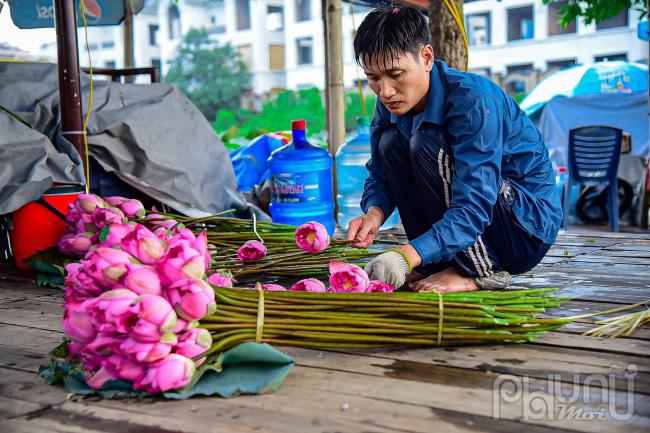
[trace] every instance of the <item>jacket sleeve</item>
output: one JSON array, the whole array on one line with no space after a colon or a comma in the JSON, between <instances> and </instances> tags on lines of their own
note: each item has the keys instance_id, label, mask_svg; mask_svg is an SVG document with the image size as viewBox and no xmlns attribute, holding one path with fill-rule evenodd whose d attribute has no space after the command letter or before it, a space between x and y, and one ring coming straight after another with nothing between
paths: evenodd
<instances>
[{"instance_id":1,"label":"jacket sleeve","mask_svg":"<svg viewBox=\"0 0 650 433\"><path fill-rule=\"evenodd\" d=\"M371 152L371 157L366 166L368 172L368 176L365 182L361 203L361 208L365 214L371 206L375 206L381 209L384 215L384 220L388 220L395 208L395 201L389 189L384 172L379 150L379 144L382 134L390 124L390 114L380 101L377 101L376 111L370 128L371 140L370 138Z\"/></svg>"},{"instance_id":2,"label":"jacket sleeve","mask_svg":"<svg viewBox=\"0 0 650 433\"><path fill-rule=\"evenodd\" d=\"M431 229L411 242L423 260L423 264L451 259L455 254L470 247L491 222L498 192L501 167L502 149L504 141L503 131L504 115L501 105L496 103L492 96L481 95L473 98L458 98L461 102L452 100L445 118L445 125L453 138L452 147L454 170L451 185L451 193L450 206L441 220L435 223Z\"/></svg>"}]
</instances>

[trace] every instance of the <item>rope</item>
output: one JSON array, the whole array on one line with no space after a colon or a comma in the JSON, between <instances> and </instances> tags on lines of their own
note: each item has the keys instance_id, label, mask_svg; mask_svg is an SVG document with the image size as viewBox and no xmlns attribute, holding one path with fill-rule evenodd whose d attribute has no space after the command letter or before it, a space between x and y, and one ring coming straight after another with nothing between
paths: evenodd
<instances>
[{"instance_id":1,"label":"rope","mask_svg":"<svg viewBox=\"0 0 650 433\"><path fill-rule=\"evenodd\" d=\"M88 40L88 28L85 13L84 0L79 0L82 19L84 26L84 30L85 44L88 57L89 67L89 95L87 111L83 124L83 134L85 166L86 189L86 193L90 193L90 179L89 156L89 149L86 132L90 114L92 109L93 91L93 75L91 54L90 52Z\"/></svg>"},{"instance_id":2,"label":"rope","mask_svg":"<svg viewBox=\"0 0 650 433\"><path fill-rule=\"evenodd\" d=\"M466 52L466 60L465 69L467 72L469 65L469 54L468 41L465 27L459 11L455 4L454 0L443 0L446 7L456 23L460 31L463 38L464 45Z\"/></svg>"},{"instance_id":3,"label":"rope","mask_svg":"<svg viewBox=\"0 0 650 433\"><path fill-rule=\"evenodd\" d=\"M444 310L444 306L442 294L439 291L434 292L438 295L439 313L438 325L437 342L437 346L441 346L442 336L443 322Z\"/></svg>"},{"instance_id":4,"label":"rope","mask_svg":"<svg viewBox=\"0 0 650 433\"><path fill-rule=\"evenodd\" d=\"M254 233L258 239L259 239L260 243L264 244L264 241L260 235L258 234L256 225L257 223L257 218L255 213L254 212L252 213L253 219L253 229Z\"/></svg>"},{"instance_id":5,"label":"rope","mask_svg":"<svg viewBox=\"0 0 650 433\"><path fill-rule=\"evenodd\" d=\"M258 308L256 328L256 336L255 338L257 343L262 343L264 320L264 291L260 283L256 283L256 287L258 291Z\"/></svg>"}]
</instances>

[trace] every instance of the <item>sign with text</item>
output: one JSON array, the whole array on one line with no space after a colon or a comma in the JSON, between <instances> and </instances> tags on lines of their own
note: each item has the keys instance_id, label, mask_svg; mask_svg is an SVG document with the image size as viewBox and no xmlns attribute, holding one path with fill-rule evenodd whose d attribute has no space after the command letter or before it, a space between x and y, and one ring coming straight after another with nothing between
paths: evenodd
<instances>
[{"instance_id":1,"label":"sign with text","mask_svg":"<svg viewBox=\"0 0 650 433\"><path fill-rule=\"evenodd\" d=\"M16 26L23 29L42 28L53 28L55 23L54 18L55 18L53 0L9 0L10 11L13 22ZM100 26L120 24L124 18L125 10L124 1L108 0L82 0L84 3L85 15L88 26ZM80 2L75 0L77 11L77 26L83 26L83 21L81 17Z\"/></svg>"}]
</instances>

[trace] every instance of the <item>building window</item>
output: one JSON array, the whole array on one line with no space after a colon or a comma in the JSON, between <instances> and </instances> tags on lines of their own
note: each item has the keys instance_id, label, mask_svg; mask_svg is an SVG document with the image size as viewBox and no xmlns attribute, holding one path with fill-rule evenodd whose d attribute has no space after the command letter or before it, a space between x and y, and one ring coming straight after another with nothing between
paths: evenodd
<instances>
[{"instance_id":1,"label":"building window","mask_svg":"<svg viewBox=\"0 0 650 433\"><path fill-rule=\"evenodd\" d=\"M506 67L507 72L507 76L505 80L505 87L507 92L511 94L523 93L526 92L526 85L529 75L532 74L533 68L533 64L523 64L519 65L511 65Z\"/></svg>"},{"instance_id":2,"label":"building window","mask_svg":"<svg viewBox=\"0 0 650 433\"><path fill-rule=\"evenodd\" d=\"M471 14L466 16L466 26L468 33L468 41L470 46L480 46L489 45L491 42L491 33L490 12L485 13Z\"/></svg>"},{"instance_id":3,"label":"building window","mask_svg":"<svg viewBox=\"0 0 650 433\"><path fill-rule=\"evenodd\" d=\"M297 52L297 63L300 65L313 64L313 37L297 38L296 40Z\"/></svg>"},{"instance_id":4,"label":"building window","mask_svg":"<svg viewBox=\"0 0 650 433\"><path fill-rule=\"evenodd\" d=\"M151 61L152 67L157 68L160 72L161 66L161 60L158 58L152 58Z\"/></svg>"},{"instance_id":5,"label":"building window","mask_svg":"<svg viewBox=\"0 0 650 433\"><path fill-rule=\"evenodd\" d=\"M88 45L88 49L92 51L94 51L98 49L98 44L96 43L89 43Z\"/></svg>"},{"instance_id":6,"label":"building window","mask_svg":"<svg viewBox=\"0 0 650 433\"><path fill-rule=\"evenodd\" d=\"M269 69L272 71L283 71L285 68L285 49L284 45L275 45L271 44L268 49L269 55Z\"/></svg>"},{"instance_id":7,"label":"building window","mask_svg":"<svg viewBox=\"0 0 650 433\"><path fill-rule=\"evenodd\" d=\"M149 44L152 46L157 46L158 44L157 39L159 28L159 26L155 24L149 24L148 28L149 30Z\"/></svg>"},{"instance_id":8,"label":"building window","mask_svg":"<svg viewBox=\"0 0 650 433\"><path fill-rule=\"evenodd\" d=\"M553 3L548 4L548 32L549 36L572 33L576 33L576 20L572 21L565 29L559 22L560 18L560 12L563 7L567 6L568 2L569 1L565 0L564 1Z\"/></svg>"},{"instance_id":9,"label":"building window","mask_svg":"<svg viewBox=\"0 0 650 433\"><path fill-rule=\"evenodd\" d=\"M553 72L561 70L566 68L571 67L576 65L576 60L577 59L573 58L571 59L559 60L547 61L547 72Z\"/></svg>"},{"instance_id":10,"label":"building window","mask_svg":"<svg viewBox=\"0 0 650 433\"><path fill-rule=\"evenodd\" d=\"M491 73L491 68L487 67L483 67L485 68L477 68L470 70L470 72L483 77L487 78L491 78L492 74Z\"/></svg>"},{"instance_id":11,"label":"building window","mask_svg":"<svg viewBox=\"0 0 650 433\"><path fill-rule=\"evenodd\" d=\"M311 20L311 0L296 0L296 21L306 21Z\"/></svg>"},{"instance_id":12,"label":"building window","mask_svg":"<svg viewBox=\"0 0 650 433\"><path fill-rule=\"evenodd\" d=\"M104 62L106 68L113 69L116 67L116 62L113 60L109 60Z\"/></svg>"},{"instance_id":13,"label":"building window","mask_svg":"<svg viewBox=\"0 0 650 433\"><path fill-rule=\"evenodd\" d=\"M250 11L250 0L237 0L236 3L237 30L246 30L251 28Z\"/></svg>"},{"instance_id":14,"label":"building window","mask_svg":"<svg viewBox=\"0 0 650 433\"><path fill-rule=\"evenodd\" d=\"M508 41L533 39L534 33L533 6L527 6L507 10L508 24Z\"/></svg>"},{"instance_id":15,"label":"building window","mask_svg":"<svg viewBox=\"0 0 650 433\"><path fill-rule=\"evenodd\" d=\"M618 15L606 20L602 21L596 26L597 30L601 30L622 27L628 27L628 15L629 10L624 8Z\"/></svg>"},{"instance_id":16,"label":"building window","mask_svg":"<svg viewBox=\"0 0 650 433\"><path fill-rule=\"evenodd\" d=\"M181 28L180 13L178 7L175 5L171 5L168 10L169 39L175 39L181 37Z\"/></svg>"},{"instance_id":17,"label":"building window","mask_svg":"<svg viewBox=\"0 0 650 433\"><path fill-rule=\"evenodd\" d=\"M252 48L253 47L249 44L245 45L237 46L237 50L241 56L241 60L246 64L248 70L251 71L253 66L252 63L253 52Z\"/></svg>"},{"instance_id":18,"label":"building window","mask_svg":"<svg viewBox=\"0 0 650 433\"><path fill-rule=\"evenodd\" d=\"M618 61L627 61L628 59L628 54L626 53L615 53L613 54L609 54L597 56L593 57L595 62Z\"/></svg>"},{"instance_id":19,"label":"building window","mask_svg":"<svg viewBox=\"0 0 650 433\"><path fill-rule=\"evenodd\" d=\"M224 0L214 0L214 5L213 10L218 11L213 15L211 17L211 26L208 32L214 34L217 33L225 33L227 28L226 27L227 22L224 12L225 9Z\"/></svg>"},{"instance_id":20,"label":"building window","mask_svg":"<svg viewBox=\"0 0 650 433\"><path fill-rule=\"evenodd\" d=\"M102 49L109 49L114 48L115 45L113 41L105 41L104 43L103 41L101 45Z\"/></svg>"},{"instance_id":21,"label":"building window","mask_svg":"<svg viewBox=\"0 0 650 433\"><path fill-rule=\"evenodd\" d=\"M283 30L284 24L284 15L282 6L268 6L267 9L266 23L266 27L267 31L279 31Z\"/></svg>"}]
</instances>

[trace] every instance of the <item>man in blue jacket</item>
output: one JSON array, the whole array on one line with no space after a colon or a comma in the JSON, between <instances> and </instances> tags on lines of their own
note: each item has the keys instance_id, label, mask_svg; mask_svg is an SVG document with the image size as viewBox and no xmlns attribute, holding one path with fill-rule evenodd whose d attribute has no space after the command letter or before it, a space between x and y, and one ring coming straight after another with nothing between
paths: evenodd
<instances>
[{"instance_id":1,"label":"man in blue jacket","mask_svg":"<svg viewBox=\"0 0 650 433\"><path fill-rule=\"evenodd\" d=\"M365 267L371 279L381 279L399 287L406 283L415 291L459 291L505 287L510 281L510 275L526 272L540 262L556 238L562 215L560 201L555 186L555 177L546 147L538 131L518 105L491 81L476 75L457 71L435 59L426 21L418 10L408 7L372 10L361 24L354 41L355 57L367 75L369 87L378 95L377 107L371 130L371 159L367 165L369 176L366 182L361 205L365 214L351 221L347 236L354 246L365 248L371 244L381 225L397 207L410 243L400 248L379 255Z\"/></svg>"}]
</instances>

